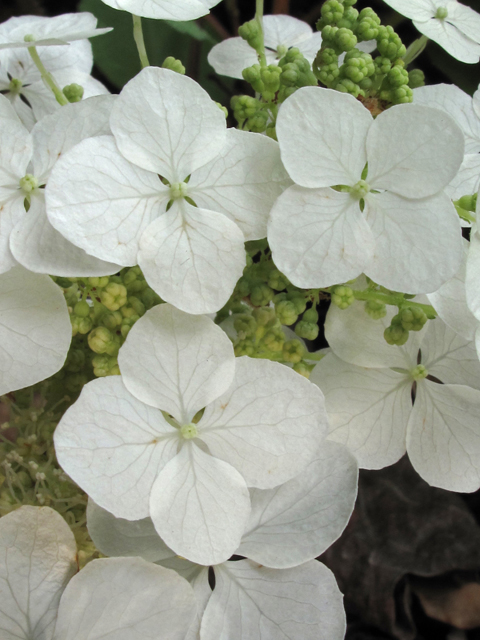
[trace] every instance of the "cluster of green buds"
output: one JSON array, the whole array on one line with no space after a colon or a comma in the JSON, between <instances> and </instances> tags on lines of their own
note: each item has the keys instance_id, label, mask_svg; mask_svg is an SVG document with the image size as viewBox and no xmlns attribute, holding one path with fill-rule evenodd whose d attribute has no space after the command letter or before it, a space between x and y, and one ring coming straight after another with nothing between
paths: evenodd
<instances>
[{"instance_id":1,"label":"cluster of green buds","mask_svg":"<svg viewBox=\"0 0 480 640\"><path fill-rule=\"evenodd\" d=\"M351 94L355 97L372 98L385 102L385 105L412 102L413 98L412 88L423 85L423 74L415 72L411 81L402 58L406 55L406 49L401 40L392 27L382 25L379 16L370 8L364 8L359 12L354 6L357 0L327 0L321 8L321 17L317 24L317 28L322 34L322 46L314 62L313 71L320 82L327 87ZM357 44L371 40L376 40L378 54L375 58L361 50ZM343 56L342 62L338 59Z\"/></svg>"},{"instance_id":2,"label":"cluster of green buds","mask_svg":"<svg viewBox=\"0 0 480 640\"><path fill-rule=\"evenodd\" d=\"M148 285L139 267L123 268L118 275L86 278L56 278L57 284L63 287L71 319L73 339L65 365L56 377L63 382L68 392L74 394L89 380L95 377L119 374L117 359L118 352L133 325L147 310L160 303L161 299Z\"/></svg>"},{"instance_id":3,"label":"cluster of green buds","mask_svg":"<svg viewBox=\"0 0 480 640\"><path fill-rule=\"evenodd\" d=\"M384 333L384 337L387 343L391 345L402 345L406 343L409 337L409 331L420 331L424 326L429 318L425 310L418 306L412 306L407 304L400 308L398 313L392 318L390 326L385 329Z\"/></svg>"},{"instance_id":4,"label":"cluster of green buds","mask_svg":"<svg viewBox=\"0 0 480 640\"><path fill-rule=\"evenodd\" d=\"M48 506L58 511L63 517L74 533L79 551L79 562L82 567L88 560L98 555L85 527L86 515L87 497L59 467L56 458L53 443L53 432L64 411L71 402L71 398L65 396L53 402L58 390L52 379L29 388L9 394L0 398L0 408L3 420L0 426L0 517L24 505Z\"/></svg>"}]
</instances>

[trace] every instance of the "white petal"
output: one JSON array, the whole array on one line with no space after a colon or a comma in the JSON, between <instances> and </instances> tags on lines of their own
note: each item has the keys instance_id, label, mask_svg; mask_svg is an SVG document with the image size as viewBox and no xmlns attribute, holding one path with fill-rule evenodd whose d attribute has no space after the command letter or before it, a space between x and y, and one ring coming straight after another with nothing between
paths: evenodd
<instances>
[{"instance_id":1,"label":"white petal","mask_svg":"<svg viewBox=\"0 0 480 640\"><path fill-rule=\"evenodd\" d=\"M331 425L330 439L343 444L354 454L361 468L378 469L394 463L405 453L405 439L406 427L411 410L411 382L406 375L397 373L388 369L368 369L345 363L329 353L315 368L311 375L312 382L318 384L325 394L328 417Z\"/></svg>"},{"instance_id":2,"label":"white petal","mask_svg":"<svg viewBox=\"0 0 480 640\"><path fill-rule=\"evenodd\" d=\"M405 104L394 106L378 116L368 133L366 145L369 164L367 180L369 185L376 189L386 189L407 198L423 198L438 193L454 178L462 162L465 148L464 135L455 120L444 111L421 105Z\"/></svg>"},{"instance_id":3,"label":"white petal","mask_svg":"<svg viewBox=\"0 0 480 640\"><path fill-rule=\"evenodd\" d=\"M389 289L412 294L433 292L454 275L460 267L462 258L462 248L461 229L458 216L450 199L442 192L432 197L419 200L409 200L388 192L369 195L365 203L367 221L371 227L376 239L374 258L365 270L365 274L379 284Z\"/></svg>"},{"instance_id":4,"label":"white petal","mask_svg":"<svg viewBox=\"0 0 480 640\"><path fill-rule=\"evenodd\" d=\"M77 570L76 544L73 534L63 518L55 511L47 507L40 508L28 506L24 506L2 517L0 521L0 632L3 640L14 640L22 638L32 638L40 640L51 640L53 633L60 598L68 582Z\"/></svg>"},{"instance_id":5,"label":"white petal","mask_svg":"<svg viewBox=\"0 0 480 640\"><path fill-rule=\"evenodd\" d=\"M359 203L347 193L338 192L331 189L307 189L294 185L286 190L278 199L272 209L268 227L268 238L275 264L289 279L294 285L305 288L328 286L354 278L359 275L370 261L374 250L374 240L371 230L359 208Z\"/></svg>"},{"instance_id":6,"label":"white petal","mask_svg":"<svg viewBox=\"0 0 480 640\"><path fill-rule=\"evenodd\" d=\"M282 160L291 178L299 185L305 187L318 188L342 184L353 185L359 180L366 162L365 140L373 120L368 110L352 96L329 89L313 87L305 87L298 90L283 103L279 111L276 129L281 151Z\"/></svg>"},{"instance_id":7,"label":"white petal","mask_svg":"<svg viewBox=\"0 0 480 640\"><path fill-rule=\"evenodd\" d=\"M236 223L243 233L246 241L264 238L267 233L267 219L274 202L290 182L280 159L280 151L278 143L263 135L228 128L226 142L219 156L193 174L188 184L188 194L199 207L223 213Z\"/></svg>"},{"instance_id":8,"label":"white petal","mask_svg":"<svg viewBox=\"0 0 480 640\"><path fill-rule=\"evenodd\" d=\"M120 151L127 159L141 167L159 174L168 179L170 183L182 182L194 171L216 157L224 145L226 133L226 127L224 114L201 87L193 80L167 69L147 67L125 85L112 110L111 127Z\"/></svg>"},{"instance_id":9,"label":"white petal","mask_svg":"<svg viewBox=\"0 0 480 640\"><path fill-rule=\"evenodd\" d=\"M166 301L191 314L202 314L216 312L227 303L238 280L242 275L246 260L243 234L237 225L223 214L195 207L183 200L175 202L169 211L152 222L141 236L138 263L142 270L149 285Z\"/></svg>"},{"instance_id":10,"label":"white petal","mask_svg":"<svg viewBox=\"0 0 480 640\"><path fill-rule=\"evenodd\" d=\"M148 562L157 562L174 556L174 552L169 549L157 533L150 518L148 517L140 520L132 521L117 517L99 506L90 498L87 507L87 524L88 532L97 549L106 556L139 556Z\"/></svg>"},{"instance_id":11,"label":"white petal","mask_svg":"<svg viewBox=\"0 0 480 640\"><path fill-rule=\"evenodd\" d=\"M198 424L199 436L207 445L211 453L235 467L246 480L247 485L265 489L274 487L287 481L299 474L310 462L325 436L328 428L323 396L315 386L289 368L270 361L243 357L236 360L235 379L228 391L207 407L204 415Z\"/></svg>"},{"instance_id":12,"label":"white petal","mask_svg":"<svg viewBox=\"0 0 480 640\"><path fill-rule=\"evenodd\" d=\"M403 346L389 345L385 340L383 334L385 329L390 325L392 317L398 312L398 308L388 305L385 318L375 320L366 313L363 302L355 301L351 306L343 310L332 304L327 313L325 324L325 336L333 352L344 361L360 366L381 368L388 367L395 367L407 370L416 366L418 352L424 332L410 332L409 339Z\"/></svg>"},{"instance_id":13,"label":"white petal","mask_svg":"<svg viewBox=\"0 0 480 640\"><path fill-rule=\"evenodd\" d=\"M53 227L46 216L44 194L40 193L32 198L29 211L15 227L10 238L10 247L13 255L19 263L33 272L50 274L68 277L95 276L110 275L118 272L122 266L102 261L90 255L67 240Z\"/></svg>"},{"instance_id":14,"label":"white petal","mask_svg":"<svg viewBox=\"0 0 480 640\"><path fill-rule=\"evenodd\" d=\"M34 274L19 266L0 276L0 395L34 384L47 378L57 372L63 366L71 341L71 323L63 293L49 276Z\"/></svg>"},{"instance_id":15,"label":"white petal","mask_svg":"<svg viewBox=\"0 0 480 640\"><path fill-rule=\"evenodd\" d=\"M445 384L455 384L466 385L480 390L480 364L473 339L468 340L459 335L450 328L439 318L430 323L421 345L422 362L430 374Z\"/></svg>"},{"instance_id":16,"label":"white petal","mask_svg":"<svg viewBox=\"0 0 480 640\"><path fill-rule=\"evenodd\" d=\"M250 513L250 501L248 489L241 475L230 465L204 452L193 442L187 440L177 456L168 463L160 474L152 489L150 503L150 514L157 531L169 547L188 560L204 565L217 564L226 560L237 550Z\"/></svg>"},{"instance_id":17,"label":"white petal","mask_svg":"<svg viewBox=\"0 0 480 640\"><path fill-rule=\"evenodd\" d=\"M322 44L322 37L320 32L316 32L318 33L313 33L311 37L307 40L305 40L296 45L299 50L310 63L312 64L318 52L321 48ZM376 47L376 41L375 43L375 49ZM362 51L364 49L361 47Z\"/></svg>"},{"instance_id":18,"label":"white petal","mask_svg":"<svg viewBox=\"0 0 480 640\"><path fill-rule=\"evenodd\" d=\"M263 19L264 36L265 46L275 50L281 45L288 47L296 47L301 43L310 39L313 34L311 27L306 22L290 16L281 14L279 15L266 15Z\"/></svg>"},{"instance_id":19,"label":"white petal","mask_svg":"<svg viewBox=\"0 0 480 640\"><path fill-rule=\"evenodd\" d=\"M248 45L248 43L240 37L229 38L215 45L208 54L207 58L209 63L218 74L238 79L243 79L242 71L246 68L258 63L258 58L254 49Z\"/></svg>"},{"instance_id":20,"label":"white petal","mask_svg":"<svg viewBox=\"0 0 480 640\"><path fill-rule=\"evenodd\" d=\"M13 255L10 248L10 238L13 230L16 224L24 219L26 214L24 203L24 199L21 192L17 191L17 195L0 205L0 274L7 272L14 266L19 264Z\"/></svg>"},{"instance_id":21,"label":"white petal","mask_svg":"<svg viewBox=\"0 0 480 640\"><path fill-rule=\"evenodd\" d=\"M77 402L65 413L54 434L55 447L58 460L64 471L101 506L117 516L131 520L137 520L149 516L148 501L151 488L160 471L176 453L179 442L179 432L165 421L161 412L142 403L129 393L119 377L108 377L95 380L85 385Z\"/></svg>"},{"instance_id":22,"label":"white petal","mask_svg":"<svg viewBox=\"0 0 480 640\"><path fill-rule=\"evenodd\" d=\"M139 558L110 558L91 561L77 576L71 580L61 600L54 640L81 640L97 638L111 638L117 640L158 640L160 628L162 637L172 640L184 640L186 633L196 614L196 605L192 589L188 583L174 572Z\"/></svg>"},{"instance_id":23,"label":"white petal","mask_svg":"<svg viewBox=\"0 0 480 640\"><path fill-rule=\"evenodd\" d=\"M472 8L465 5L459 2L449 3L448 21L462 33L469 38L478 44L480 44L480 14Z\"/></svg>"},{"instance_id":24,"label":"white petal","mask_svg":"<svg viewBox=\"0 0 480 640\"><path fill-rule=\"evenodd\" d=\"M120 352L118 358L124 384L135 397L152 406L160 408L174 416L180 424L188 424L198 411L217 398L228 389L234 377L235 361L232 344L226 335L207 317L189 315L168 304L162 304L151 309L133 326Z\"/></svg>"},{"instance_id":25,"label":"white petal","mask_svg":"<svg viewBox=\"0 0 480 640\"><path fill-rule=\"evenodd\" d=\"M32 140L30 134L20 121L14 109L7 98L0 94L0 198L0 202L5 200L11 196L13 190L19 188L18 180L25 175L27 168L32 156Z\"/></svg>"},{"instance_id":26,"label":"white petal","mask_svg":"<svg viewBox=\"0 0 480 640\"><path fill-rule=\"evenodd\" d=\"M272 490L251 490L252 511L247 529L237 553L271 568L288 568L310 560L322 554L342 533L351 515L356 497L358 470L356 461L346 449L336 443L326 441L320 447L314 460L299 476Z\"/></svg>"},{"instance_id":27,"label":"white petal","mask_svg":"<svg viewBox=\"0 0 480 640\"><path fill-rule=\"evenodd\" d=\"M465 35L447 20L431 19L425 22L414 21L413 23L418 30L432 40L436 42L448 53L461 62L473 64L478 63L480 55L480 44L478 44Z\"/></svg>"},{"instance_id":28,"label":"white petal","mask_svg":"<svg viewBox=\"0 0 480 640\"><path fill-rule=\"evenodd\" d=\"M112 136L101 136L85 140L58 159L51 174L46 190L47 215L53 226L66 238L89 253L103 260L115 262L126 266L136 264L140 236L154 218L164 211L169 197L168 189L162 184L157 175L139 168L125 160L119 152Z\"/></svg>"},{"instance_id":29,"label":"white petal","mask_svg":"<svg viewBox=\"0 0 480 640\"><path fill-rule=\"evenodd\" d=\"M66 105L57 112L47 116L37 123L32 132L34 147L32 162L35 176L39 179L47 180L50 171L59 157L84 139L110 133L109 120L111 110L116 97L112 95L104 95L85 99L77 103Z\"/></svg>"},{"instance_id":30,"label":"white petal","mask_svg":"<svg viewBox=\"0 0 480 640\"><path fill-rule=\"evenodd\" d=\"M342 640L345 632L345 616L341 594L332 573L322 564L314 560L295 568L279 570L266 568L247 559L237 562L229 562L215 568L216 585L203 616L201 631L201 640L232 640L242 629L242 637L249 640Z\"/></svg>"},{"instance_id":31,"label":"white petal","mask_svg":"<svg viewBox=\"0 0 480 640\"><path fill-rule=\"evenodd\" d=\"M386 4L387 4L403 15L411 19L422 20L427 20L435 14L435 6L431 0L385 0Z\"/></svg>"},{"instance_id":32,"label":"white petal","mask_svg":"<svg viewBox=\"0 0 480 640\"><path fill-rule=\"evenodd\" d=\"M479 231L472 229L470 236L470 242L466 268L466 282L465 280L467 302L468 306L477 319L480 320L480 235Z\"/></svg>"},{"instance_id":33,"label":"white petal","mask_svg":"<svg viewBox=\"0 0 480 640\"><path fill-rule=\"evenodd\" d=\"M209 9L217 4L221 0L101 0L106 4L115 9L120 9L147 18L167 20L182 21L193 20L209 13Z\"/></svg>"},{"instance_id":34,"label":"white petal","mask_svg":"<svg viewBox=\"0 0 480 640\"><path fill-rule=\"evenodd\" d=\"M460 269L454 277L448 281L434 293L428 294L428 298L440 317L448 326L465 339L473 341L476 329L479 325L478 321L467 306L465 281L466 275L466 261L468 253L469 242L463 241L464 257Z\"/></svg>"},{"instance_id":35,"label":"white petal","mask_svg":"<svg viewBox=\"0 0 480 640\"><path fill-rule=\"evenodd\" d=\"M480 117L480 88L478 89L477 89L473 96L473 107L479 119Z\"/></svg>"},{"instance_id":36,"label":"white petal","mask_svg":"<svg viewBox=\"0 0 480 640\"><path fill-rule=\"evenodd\" d=\"M480 484L480 432L478 422L480 407L480 391L459 385L441 385L425 380L418 384L414 408L408 425L407 440L407 448L411 462L419 474L431 485L453 491L468 492L477 490Z\"/></svg>"},{"instance_id":37,"label":"white petal","mask_svg":"<svg viewBox=\"0 0 480 640\"><path fill-rule=\"evenodd\" d=\"M445 189L446 193L454 200L461 198L464 195L477 193L480 187L480 153L475 153L465 155L461 166L457 174Z\"/></svg>"},{"instance_id":38,"label":"white petal","mask_svg":"<svg viewBox=\"0 0 480 640\"><path fill-rule=\"evenodd\" d=\"M443 110L453 118L463 131L465 138L465 153L475 153L480 150L480 119L474 111L472 98L458 87L455 85L439 84L420 87L414 90L414 103Z\"/></svg>"}]
</instances>

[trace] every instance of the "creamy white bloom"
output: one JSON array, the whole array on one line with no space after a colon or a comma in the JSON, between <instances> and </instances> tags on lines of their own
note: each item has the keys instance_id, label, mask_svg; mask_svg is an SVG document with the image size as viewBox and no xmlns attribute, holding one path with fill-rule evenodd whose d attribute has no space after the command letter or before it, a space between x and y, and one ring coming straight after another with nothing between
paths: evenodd
<instances>
[{"instance_id":1,"label":"creamy white bloom","mask_svg":"<svg viewBox=\"0 0 480 640\"><path fill-rule=\"evenodd\" d=\"M193 20L203 16L209 13L210 9L218 4L221 0L101 0L106 4L115 9L127 11L136 15L148 18L181 21Z\"/></svg>"},{"instance_id":2,"label":"creamy white bloom","mask_svg":"<svg viewBox=\"0 0 480 640\"><path fill-rule=\"evenodd\" d=\"M356 456L361 467L375 469L394 463L407 451L412 464L420 475L432 485L450 490L467 492L476 490L480 484L480 429L478 425L478 413L480 409L480 365L473 340L467 340L454 332L438 318L432 321L420 332L411 332L408 342L401 347L387 345L383 338L383 332L394 312L390 310L383 320L372 320L357 302L345 311L332 306L326 321L326 336L332 350L314 369L310 379L324 390L331 429L330 438L346 445ZM358 343L358 337L364 335L364 350ZM415 400L412 408L412 384L415 391Z\"/></svg>"},{"instance_id":3,"label":"creamy white bloom","mask_svg":"<svg viewBox=\"0 0 480 640\"><path fill-rule=\"evenodd\" d=\"M48 276L33 273L20 266L12 267L7 273L0 274L0 395L32 385L45 379L57 372L63 366L70 345L72 333L70 319L62 290Z\"/></svg>"},{"instance_id":4,"label":"creamy white bloom","mask_svg":"<svg viewBox=\"0 0 480 640\"><path fill-rule=\"evenodd\" d=\"M48 221L45 211L45 187L52 168L59 156L84 138L109 131L108 119L115 96L101 96L65 106L57 113L47 116L34 126L31 135L20 122L8 100L1 95L0 100L0 159L0 272L5 271L18 262L31 271L66 276L90 276L112 274L118 270L119 266L99 260L67 241ZM26 198L29 202L27 211L25 205Z\"/></svg>"},{"instance_id":5,"label":"creamy white bloom","mask_svg":"<svg viewBox=\"0 0 480 640\"><path fill-rule=\"evenodd\" d=\"M265 237L268 212L288 181L280 159L278 144L264 136L226 128L224 114L199 85L189 78L165 69L146 68L125 86L114 106L110 123L114 137L101 137L85 141L65 155L56 165L47 189L47 213L54 227L73 243L99 258L127 266L139 263L149 284L165 300L190 313L198 314L215 312L227 302L245 266L244 241ZM87 181L90 189L83 189Z\"/></svg>"},{"instance_id":6,"label":"creamy white bloom","mask_svg":"<svg viewBox=\"0 0 480 640\"><path fill-rule=\"evenodd\" d=\"M470 310L474 315L476 319L480 321L480 231L478 226L478 222L480 218L480 198L477 194L476 221L472 226L470 234L470 241L466 264L466 273L465 277L466 297L467 304Z\"/></svg>"},{"instance_id":7,"label":"creamy white bloom","mask_svg":"<svg viewBox=\"0 0 480 640\"><path fill-rule=\"evenodd\" d=\"M163 636L176 640L182 640L195 617L197 609L192 589L185 580L173 571L151 564L140 558L114 558L91 561L78 575L75 539L69 527L58 513L47 507L24 506L0 519L0 629L5 640L85 640L95 628L95 636L114 637L119 640L157 640L159 627Z\"/></svg>"},{"instance_id":8,"label":"creamy white bloom","mask_svg":"<svg viewBox=\"0 0 480 640\"><path fill-rule=\"evenodd\" d=\"M386 3L400 13L411 19L418 31L437 43L451 55L462 62L475 64L480 60L480 15L471 8L460 3L455 0L385 0Z\"/></svg>"},{"instance_id":9,"label":"creamy white bloom","mask_svg":"<svg viewBox=\"0 0 480 640\"><path fill-rule=\"evenodd\" d=\"M454 200L458 199L465 195L470 195L477 192L480 187L480 114L474 109L474 101L470 96L454 85L439 84L421 87L414 90L414 103L437 108L446 112L454 119L463 131L465 139L465 153L463 161L457 174L445 189L446 193Z\"/></svg>"},{"instance_id":10,"label":"creamy white bloom","mask_svg":"<svg viewBox=\"0 0 480 640\"><path fill-rule=\"evenodd\" d=\"M26 48L33 46L44 46L67 45L71 42L85 39L110 32L112 28L96 29L97 19L92 13L83 12L79 13L65 14L53 17L28 16L14 17L0 25L0 49Z\"/></svg>"},{"instance_id":11,"label":"creamy white bloom","mask_svg":"<svg viewBox=\"0 0 480 640\"><path fill-rule=\"evenodd\" d=\"M98 504L119 517L136 520L150 515L159 534L177 554L202 564L215 564L229 558L238 547L250 514L250 500L247 486L265 489L277 486L298 475L310 462L324 438L326 425L322 394L316 387L287 367L268 361L234 357L232 345L226 334L208 318L191 316L165 304L152 309L134 325L119 353L119 364L122 376L96 380L86 385L79 399L66 413L55 432L55 445L59 462L65 470Z\"/></svg>"},{"instance_id":12,"label":"creamy white bloom","mask_svg":"<svg viewBox=\"0 0 480 640\"><path fill-rule=\"evenodd\" d=\"M278 198L272 209L268 227L268 238L276 266L296 285L304 288L328 286L354 278L363 272L376 282L390 289L413 293L434 291L458 270L462 255L460 223L453 204L443 190L456 174L463 158L464 148L463 134L452 118L440 110L411 104L394 106L373 119L369 111L352 96L323 88L304 87L298 90L280 107L277 123L277 131L283 163L295 183Z\"/></svg>"}]
</instances>

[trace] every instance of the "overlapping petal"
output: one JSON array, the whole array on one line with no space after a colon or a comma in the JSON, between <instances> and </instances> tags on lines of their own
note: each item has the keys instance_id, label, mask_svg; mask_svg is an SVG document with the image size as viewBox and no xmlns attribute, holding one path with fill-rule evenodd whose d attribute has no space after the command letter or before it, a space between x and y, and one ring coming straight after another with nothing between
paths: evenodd
<instances>
[{"instance_id":1,"label":"overlapping petal","mask_svg":"<svg viewBox=\"0 0 480 640\"><path fill-rule=\"evenodd\" d=\"M182 21L193 20L208 14L210 9L218 4L221 0L101 0L106 4L114 9L123 10L143 17L156 19Z\"/></svg>"},{"instance_id":2,"label":"overlapping petal","mask_svg":"<svg viewBox=\"0 0 480 640\"><path fill-rule=\"evenodd\" d=\"M175 417L180 424L188 424L197 412L216 399L229 388L234 377L235 359L231 342L221 329L204 316L193 317L166 303L153 308L133 326L119 354L119 364L125 386L135 397L149 405L162 409Z\"/></svg>"}]
</instances>

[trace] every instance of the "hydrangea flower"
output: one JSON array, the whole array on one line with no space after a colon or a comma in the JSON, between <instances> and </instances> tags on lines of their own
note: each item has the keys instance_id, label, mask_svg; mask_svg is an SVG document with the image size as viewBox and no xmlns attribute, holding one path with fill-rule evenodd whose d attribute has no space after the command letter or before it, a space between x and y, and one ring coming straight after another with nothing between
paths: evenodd
<instances>
[{"instance_id":1,"label":"hydrangea flower","mask_svg":"<svg viewBox=\"0 0 480 640\"><path fill-rule=\"evenodd\" d=\"M467 194L476 193L480 187L480 114L474 109L474 101L470 96L454 85L439 84L421 87L414 90L414 104L421 104L443 110L453 118L463 131L465 139L465 156L459 171L450 184L445 188L445 192L454 200L458 199ZM480 92L476 92L480 97Z\"/></svg>"},{"instance_id":2,"label":"hydrangea flower","mask_svg":"<svg viewBox=\"0 0 480 640\"><path fill-rule=\"evenodd\" d=\"M96 29L97 19L93 14L86 12L79 13L65 14L53 17L28 16L14 17L0 25L0 49L26 48L34 46L44 46L67 45L71 42L90 38L110 32L112 28Z\"/></svg>"},{"instance_id":3,"label":"hydrangea flower","mask_svg":"<svg viewBox=\"0 0 480 640\"><path fill-rule=\"evenodd\" d=\"M118 270L119 266L99 260L67 241L59 232L54 229L46 217L44 188L53 166L60 155L86 137L109 132L108 120L115 96L103 96L64 106L59 112L46 117L36 124L31 134L20 122L9 101L0 95L0 272L6 271L18 263L35 272L66 276L90 276L112 274ZM28 200L28 212L24 205Z\"/></svg>"},{"instance_id":4,"label":"hydrangea flower","mask_svg":"<svg viewBox=\"0 0 480 640\"><path fill-rule=\"evenodd\" d=\"M32 385L45 379L57 372L63 365L70 345L72 333L70 320L63 292L48 276L31 273L20 265L0 275L0 395Z\"/></svg>"},{"instance_id":5,"label":"hydrangea flower","mask_svg":"<svg viewBox=\"0 0 480 640\"><path fill-rule=\"evenodd\" d=\"M326 336L333 353L327 354L313 370L310 379L324 390L331 431L329 438L344 444L354 453L361 467L375 469L382 468L396 462L406 450L415 469L429 484L450 490L468 492L476 490L480 484L480 431L478 427L480 404L480 365L474 343L458 335L438 318L431 322L421 332L412 332L405 345L392 347L384 341L383 332L394 313L391 309L383 320L374 320L367 315L358 301L346 310L330 307L325 326ZM412 387L416 398L412 408Z\"/></svg>"},{"instance_id":6,"label":"hydrangea flower","mask_svg":"<svg viewBox=\"0 0 480 640\"><path fill-rule=\"evenodd\" d=\"M208 569L178 558L157 534L150 518L134 522L116 518L90 500L87 509L87 526L92 539L99 550L109 556L138 556L176 570L190 581L197 597L201 618L201 638L218 637L218 625L223 623L223 633L233 638L241 618L244 635L252 639L277 640L284 633L288 637L342 639L344 631L344 615L338 590L330 573L313 559L325 551L339 536L348 522L355 500L357 481L357 466L355 460L340 444L325 442L315 459L300 476L272 490L251 490L252 511L248 525L236 554L248 558L240 561L228 561L213 567L216 582L213 594L208 584ZM313 587L309 598L307 584Z\"/></svg>"},{"instance_id":7,"label":"hydrangea flower","mask_svg":"<svg viewBox=\"0 0 480 640\"><path fill-rule=\"evenodd\" d=\"M194 20L209 13L210 9L218 4L221 0L101 0L106 4L114 9L127 11L133 14L147 18L182 21Z\"/></svg>"},{"instance_id":8,"label":"hydrangea flower","mask_svg":"<svg viewBox=\"0 0 480 640\"><path fill-rule=\"evenodd\" d=\"M124 87L113 108L110 123L114 137L101 137L83 141L57 162L47 188L47 212L52 225L73 243L101 259L127 266L139 264L150 286L165 300L190 313L199 314L217 311L227 302L245 266L244 241L265 237L267 217L273 203L286 184L287 178L280 160L278 144L265 136L226 128L224 114L199 85L189 78L165 69L146 68Z\"/></svg>"},{"instance_id":9,"label":"hydrangea flower","mask_svg":"<svg viewBox=\"0 0 480 640\"><path fill-rule=\"evenodd\" d=\"M349 280L364 272L376 282L390 289L413 293L434 291L458 270L462 255L460 223L455 208L443 189L454 177L463 159L464 145L463 134L452 118L440 110L409 104L395 106L382 113L374 121L368 110L352 96L324 88L304 87L287 99L280 108L277 123L277 133L284 165L295 183L279 197L272 209L268 227L268 238L275 264L295 285L303 288L322 287Z\"/></svg>"},{"instance_id":10,"label":"hydrangea flower","mask_svg":"<svg viewBox=\"0 0 480 640\"><path fill-rule=\"evenodd\" d=\"M322 394L316 387L287 367L268 361L234 357L232 345L226 334L208 318L190 316L165 303L150 310L134 325L120 351L118 361L122 376L95 380L85 386L79 399L65 414L56 430L54 439L58 460L64 469L98 504L118 517L134 521L150 515L159 534L176 553L201 564L215 564L229 558L238 547L250 514L250 500L247 486L265 489L277 486L296 476L309 464L324 437L326 426Z\"/></svg>"},{"instance_id":11,"label":"hydrangea flower","mask_svg":"<svg viewBox=\"0 0 480 640\"><path fill-rule=\"evenodd\" d=\"M480 321L480 232L479 228L480 212L480 195L477 196L476 213L476 221L472 226L470 233L470 240L468 254L466 262L466 273L465 277L466 297L468 307L478 321Z\"/></svg>"},{"instance_id":12,"label":"hydrangea flower","mask_svg":"<svg viewBox=\"0 0 480 640\"><path fill-rule=\"evenodd\" d=\"M130 640L157 640L159 627L163 637L173 640L183 640L196 614L196 605L192 588L175 572L147 562L140 558L117 558L94 560L78 573L75 539L69 527L58 513L47 507L24 506L0 519L0 629L3 638L23 640L84 640L88 637L103 637L126 638Z\"/></svg>"},{"instance_id":13,"label":"hydrangea flower","mask_svg":"<svg viewBox=\"0 0 480 640\"><path fill-rule=\"evenodd\" d=\"M455 0L384 0L388 5L403 15L411 19L418 31L437 43L451 55L459 61L474 64L479 62L480 54L480 15L471 8L460 3Z\"/></svg>"}]
</instances>

